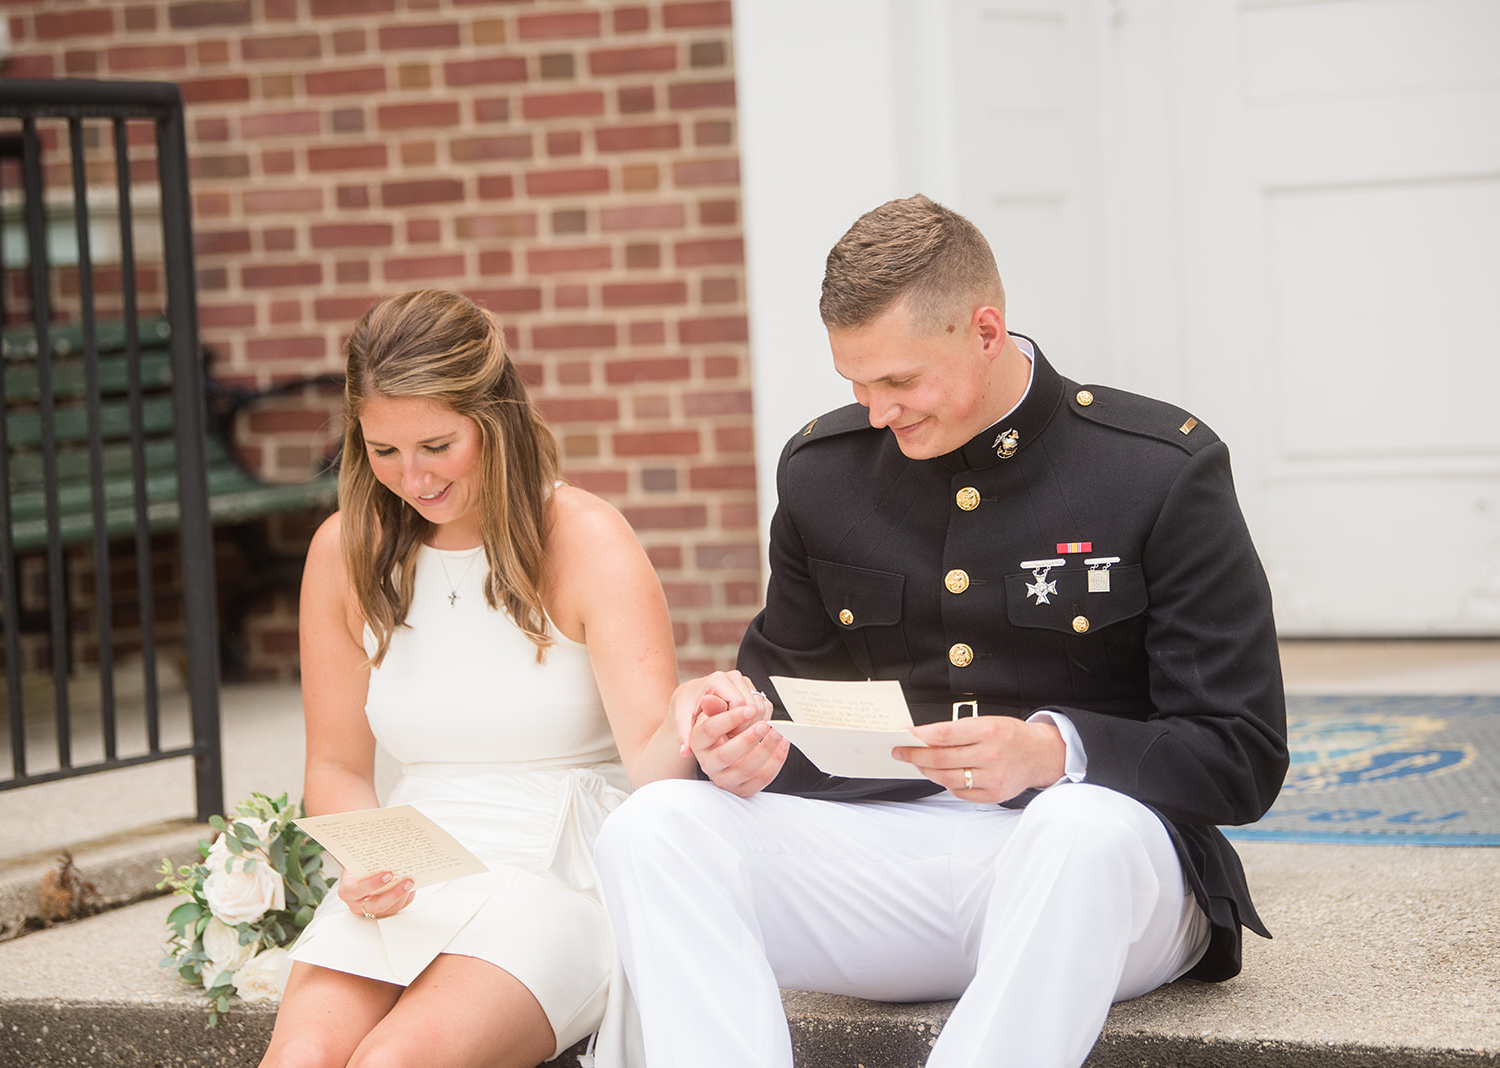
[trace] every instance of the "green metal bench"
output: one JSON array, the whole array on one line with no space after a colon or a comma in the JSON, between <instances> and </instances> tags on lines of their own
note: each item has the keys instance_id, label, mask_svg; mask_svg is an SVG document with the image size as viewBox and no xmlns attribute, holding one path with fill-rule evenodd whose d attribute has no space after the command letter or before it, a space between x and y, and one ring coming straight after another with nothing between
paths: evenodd
<instances>
[{"instance_id":1,"label":"green metal bench","mask_svg":"<svg viewBox=\"0 0 1500 1068\"><path fill-rule=\"evenodd\" d=\"M45 551L49 545L48 465L55 462L57 539L64 545L89 544L100 524L109 539L134 535L142 510L151 533L176 529L179 520L177 451L168 322L157 317L139 323L133 383L132 358L123 325L101 322L96 330L97 434L91 434L88 365L81 331L77 325L51 324L49 330L53 449L46 449L41 369L35 333L28 328L3 333L4 420L13 544L17 556ZM205 368L208 416L204 447L211 523L236 527L260 518L299 510L332 508L337 497L336 475L330 468L299 482L275 483L260 480L237 462L232 439L235 416L246 405L269 395L339 381L330 375L260 393L233 391L214 381ZM233 677L241 667L240 625L247 602L269 583L285 581L301 564L275 559L257 537L244 533L235 539L250 559L229 605L221 607L221 649L225 674ZM102 471L103 509L96 514L93 468Z\"/></svg>"}]
</instances>

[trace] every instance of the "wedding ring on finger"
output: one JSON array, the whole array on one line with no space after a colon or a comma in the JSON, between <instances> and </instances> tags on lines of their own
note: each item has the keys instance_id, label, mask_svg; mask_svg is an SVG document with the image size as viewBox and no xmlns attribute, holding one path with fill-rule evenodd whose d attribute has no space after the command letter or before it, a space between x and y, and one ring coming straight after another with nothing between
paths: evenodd
<instances>
[{"instance_id":1,"label":"wedding ring on finger","mask_svg":"<svg viewBox=\"0 0 1500 1068\"><path fill-rule=\"evenodd\" d=\"M371 920L377 919L376 915L370 912L365 904L361 902L361 910L365 918Z\"/></svg>"},{"instance_id":2,"label":"wedding ring on finger","mask_svg":"<svg viewBox=\"0 0 1500 1068\"><path fill-rule=\"evenodd\" d=\"M973 774L972 769L965 768L963 772L964 776L964 785L963 789L971 791L974 787Z\"/></svg>"}]
</instances>

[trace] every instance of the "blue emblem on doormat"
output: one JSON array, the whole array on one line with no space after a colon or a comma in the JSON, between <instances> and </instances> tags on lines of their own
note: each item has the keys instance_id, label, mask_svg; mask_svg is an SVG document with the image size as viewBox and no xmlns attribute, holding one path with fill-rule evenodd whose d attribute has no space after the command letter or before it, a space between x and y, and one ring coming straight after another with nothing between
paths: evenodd
<instances>
[{"instance_id":1,"label":"blue emblem on doormat","mask_svg":"<svg viewBox=\"0 0 1500 1068\"><path fill-rule=\"evenodd\" d=\"M1301 697L1288 699L1288 739L1291 763L1282 791L1268 815L1252 826L1224 829L1229 837L1241 840L1319 841L1451 845L1500 845L1500 697Z\"/></svg>"},{"instance_id":2,"label":"blue emblem on doormat","mask_svg":"<svg viewBox=\"0 0 1500 1068\"><path fill-rule=\"evenodd\" d=\"M1436 774L1464 767L1475 759L1474 746L1462 742L1438 743L1433 740L1449 733L1450 721L1432 716L1370 713L1363 715L1309 715L1288 723L1288 740L1291 763L1282 794L1311 792L1349 786L1399 780L1412 776Z\"/></svg>"}]
</instances>

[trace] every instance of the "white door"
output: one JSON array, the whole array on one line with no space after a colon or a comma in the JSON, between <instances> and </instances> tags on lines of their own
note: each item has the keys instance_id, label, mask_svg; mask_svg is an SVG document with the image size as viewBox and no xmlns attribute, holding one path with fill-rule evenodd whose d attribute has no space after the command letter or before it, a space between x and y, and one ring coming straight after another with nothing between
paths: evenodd
<instances>
[{"instance_id":1,"label":"white door","mask_svg":"<svg viewBox=\"0 0 1500 1068\"><path fill-rule=\"evenodd\" d=\"M1290 636L1500 634L1500 335L1491 324L1500 300L1500 2L1465 0L953 0L958 205L985 227L1007 276L1013 328L1034 331L1065 372L1173 399L1209 422L1231 443L1241 499L1273 583L1281 632Z\"/></svg>"},{"instance_id":2,"label":"white door","mask_svg":"<svg viewBox=\"0 0 1500 1068\"><path fill-rule=\"evenodd\" d=\"M775 454L827 353L810 306L823 251L854 215L885 198L923 189L975 219L994 244L1009 294L1008 325L1036 336L1064 373L1166 398L1191 409L1230 442L1242 504L1273 582L1280 628L1286 636L1500 635L1500 347L1489 320L1500 299L1500 0L743 0L736 8L761 484L768 516ZM847 394L821 369L830 400Z\"/></svg>"},{"instance_id":3,"label":"white door","mask_svg":"<svg viewBox=\"0 0 1500 1068\"><path fill-rule=\"evenodd\" d=\"M1070 378L1109 378L1109 325L1103 312L1107 281L1103 217L1097 0L956 0L950 5L952 98L957 115L952 142L952 206L977 224L993 246L1007 293L1007 327L1033 337Z\"/></svg>"},{"instance_id":4,"label":"white door","mask_svg":"<svg viewBox=\"0 0 1500 1068\"><path fill-rule=\"evenodd\" d=\"M1178 54L1182 163L1185 331L1187 358L1202 372L1193 392L1234 448L1242 497L1274 585L1280 629L1288 635L1455 635L1500 633L1500 339L1492 324L1500 299L1500 5L1487 0L1345 0L1341 2L1217 1L1174 4L1173 36L1194 45Z\"/></svg>"}]
</instances>

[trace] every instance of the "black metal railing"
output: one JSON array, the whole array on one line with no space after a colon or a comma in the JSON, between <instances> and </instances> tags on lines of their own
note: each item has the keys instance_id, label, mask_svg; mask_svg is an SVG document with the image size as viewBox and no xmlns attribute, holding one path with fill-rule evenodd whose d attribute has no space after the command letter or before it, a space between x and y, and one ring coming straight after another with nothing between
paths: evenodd
<instances>
[{"instance_id":1,"label":"black metal railing","mask_svg":"<svg viewBox=\"0 0 1500 1068\"><path fill-rule=\"evenodd\" d=\"M194 758L197 819L223 811L214 559L204 452L206 409L200 348L182 92L173 84L55 80L0 80L0 172L19 173L19 187L0 190L0 201L20 208L25 231L25 270L0 271L0 318L8 341L26 339L25 375L6 356L0 364L0 481L7 489L0 507L0 549L9 775L0 767L0 791L183 756ZM182 599L179 629L191 732L191 744L164 746L158 656L162 653L143 452L140 323L144 271L167 324L177 472L178 538L174 551ZM96 622L99 759L81 758L75 745L75 640L59 478L59 418L87 419L87 433L71 446L90 486L92 582L87 612ZM105 403L101 400L100 326L123 335L124 401L109 400L111 411L128 410L131 426L112 450L112 478L123 468L134 473L135 528L131 537L114 540L106 529ZM20 411L36 427L47 536L42 547L18 546L14 533L11 421ZM115 620L118 588L131 582L130 568L115 568L111 555L134 549L132 644L140 652L141 694L129 746L122 744L117 709ZM81 346L82 396L66 400L71 410L60 413L54 359L62 333ZM143 190L160 214L160 253L138 265L137 236L145 231L137 209ZM92 242L101 197L118 221L107 272L100 272ZM48 181L71 188L72 240L60 269L53 253L60 238L48 215L68 211L69 199L50 192ZM28 684L23 641L45 634L40 686ZM23 588L22 557L41 558L44 578ZM27 702L51 708L50 722L28 714ZM6 395L13 383L25 383L26 399ZM43 612L29 609L25 595L46 602ZM27 619L41 616L46 626L27 629Z\"/></svg>"}]
</instances>

